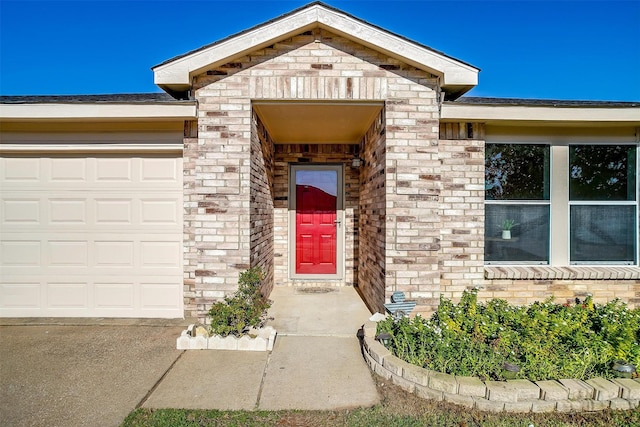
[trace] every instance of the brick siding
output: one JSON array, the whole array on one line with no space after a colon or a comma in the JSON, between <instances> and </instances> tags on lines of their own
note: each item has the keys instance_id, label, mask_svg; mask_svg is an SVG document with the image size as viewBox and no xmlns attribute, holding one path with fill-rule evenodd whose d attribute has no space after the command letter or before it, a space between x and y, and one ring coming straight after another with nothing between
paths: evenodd
<instances>
[{"instance_id":1,"label":"brick siding","mask_svg":"<svg viewBox=\"0 0 640 427\"><path fill-rule=\"evenodd\" d=\"M272 289L274 281L274 193L275 189L274 182L274 145L266 129L254 111L252 115L251 150L250 205L250 267L260 267L265 275L261 292L265 295L269 295Z\"/></svg>"},{"instance_id":2,"label":"brick siding","mask_svg":"<svg viewBox=\"0 0 640 427\"><path fill-rule=\"evenodd\" d=\"M360 250L358 277L358 281L361 292L369 308L373 311L384 312L385 280L386 272L385 268L386 258L386 220L385 216L386 200L385 171L386 162L385 151L385 124L384 111L382 111L371 127L366 133L361 144L363 148L361 154L363 163L361 171L360 182L359 222Z\"/></svg>"},{"instance_id":3,"label":"brick siding","mask_svg":"<svg viewBox=\"0 0 640 427\"><path fill-rule=\"evenodd\" d=\"M378 188L369 192L379 198L376 202L365 201L364 205L379 210L371 214L387 221L380 228L385 234L370 234L377 242L365 247L376 246L377 277L365 267L366 287L371 281L370 306L380 309L385 292L387 296L398 286L407 291L430 289L439 280L436 257L422 255L423 250L438 252L437 193L439 183L420 179L419 167L438 168L437 139L438 134L437 77L323 30L317 34L303 33L215 67L194 78L194 96L199 101L197 136L185 139L185 284L189 289L186 300L187 314L203 318L212 301L236 289L238 272L252 265L262 265L269 271L269 256L273 255L273 284L290 284L288 277L288 164L304 157L314 162L345 163L346 219L344 284L358 284L359 247L360 171L347 167L354 153L350 149L328 155L323 149L290 151L291 147L275 145L273 183L269 183L269 137L261 134L260 125L252 116L251 100L358 100L386 102L385 121L378 126L391 126L383 137L371 142L382 145L370 148L380 156ZM420 242L410 242L414 235ZM272 184L271 202L268 196Z\"/></svg>"},{"instance_id":4,"label":"brick siding","mask_svg":"<svg viewBox=\"0 0 640 427\"><path fill-rule=\"evenodd\" d=\"M437 293L419 293L420 311L428 312L436 308L441 294L448 298L459 298L464 290L476 286L481 286L484 282L484 141L479 139L460 139L456 128L455 139L445 139L442 134L439 143L439 157L441 162L440 177L427 177L440 180L442 184L439 211L441 220L440 237L441 250L439 254L440 288ZM476 127L475 137L482 138L484 133L481 125ZM466 130L467 126L461 124L458 128ZM451 127L442 125L443 129Z\"/></svg>"},{"instance_id":5,"label":"brick siding","mask_svg":"<svg viewBox=\"0 0 640 427\"><path fill-rule=\"evenodd\" d=\"M433 311L441 294L456 299L466 287L484 286L481 296L505 296L516 302L553 294L564 296L592 287L595 295L599 283L575 282L575 291L567 292L558 284L525 283L521 281L485 279L483 252L484 218L484 126L479 123L439 123L439 78L325 30L303 33L217 65L193 78L193 95L198 102L198 120L185 125L184 152L184 289L186 315L204 318L211 303L236 289L239 271L259 264L267 274L265 293L275 285L301 284L289 278L289 164L301 162L345 164L345 278L331 284L359 286L369 307L380 312L394 290L404 291L408 299L418 300L417 313ZM379 102L383 110L358 145L282 145L272 139L253 110L252 101L356 101ZM599 294L638 299L638 281L621 283L619 289L608 288ZM349 167L352 158L356 155L364 160L360 170Z\"/></svg>"}]
</instances>

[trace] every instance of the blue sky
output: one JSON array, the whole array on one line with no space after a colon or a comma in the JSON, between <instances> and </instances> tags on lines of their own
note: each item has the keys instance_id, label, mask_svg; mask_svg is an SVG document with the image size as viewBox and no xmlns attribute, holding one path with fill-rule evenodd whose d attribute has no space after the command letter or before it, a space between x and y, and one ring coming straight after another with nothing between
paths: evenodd
<instances>
[{"instance_id":1,"label":"blue sky","mask_svg":"<svg viewBox=\"0 0 640 427\"><path fill-rule=\"evenodd\" d=\"M614 1L414 1L392 0L345 1L327 0L326 3L371 23L438 50L480 68L479 85L467 95L553 99L640 101L640 0ZM259 24L304 5L310 1L245 0L155 1L16 1L0 0L0 95L55 94L84 94L160 92L153 82L151 67L173 57Z\"/></svg>"}]
</instances>

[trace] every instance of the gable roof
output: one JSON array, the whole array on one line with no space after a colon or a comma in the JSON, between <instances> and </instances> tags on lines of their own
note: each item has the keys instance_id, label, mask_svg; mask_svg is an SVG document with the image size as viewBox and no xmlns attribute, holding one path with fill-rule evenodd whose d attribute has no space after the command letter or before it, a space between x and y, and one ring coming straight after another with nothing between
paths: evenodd
<instances>
[{"instance_id":1,"label":"gable roof","mask_svg":"<svg viewBox=\"0 0 640 427\"><path fill-rule=\"evenodd\" d=\"M443 88L450 99L455 99L477 85L479 69L445 54L378 27L321 2L313 2L282 16L198 49L176 57L152 67L155 83L174 97L184 97L190 88L192 76L199 74L211 68L225 63L232 59L273 44L278 41L317 28L324 29L426 71L441 78Z\"/></svg>"}]
</instances>

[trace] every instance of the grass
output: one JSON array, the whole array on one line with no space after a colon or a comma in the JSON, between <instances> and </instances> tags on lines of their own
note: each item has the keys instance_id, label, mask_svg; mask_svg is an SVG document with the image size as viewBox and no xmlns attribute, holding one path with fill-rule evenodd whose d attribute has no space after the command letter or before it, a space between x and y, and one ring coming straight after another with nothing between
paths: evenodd
<instances>
[{"instance_id":1,"label":"grass","mask_svg":"<svg viewBox=\"0 0 640 427\"><path fill-rule=\"evenodd\" d=\"M442 402L437 402L421 399L380 378L374 376L382 403L370 408L330 411L232 411L165 409L136 409L123 422L122 427L143 427L222 426L276 426L283 427L324 426L328 427L348 426L359 427L382 426L504 427L508 426L541 427L579 426L626 427L640 426L640 411L606 411L563 414L558 413L530 414L486 413Z\"/></svg>"}]
</instances>

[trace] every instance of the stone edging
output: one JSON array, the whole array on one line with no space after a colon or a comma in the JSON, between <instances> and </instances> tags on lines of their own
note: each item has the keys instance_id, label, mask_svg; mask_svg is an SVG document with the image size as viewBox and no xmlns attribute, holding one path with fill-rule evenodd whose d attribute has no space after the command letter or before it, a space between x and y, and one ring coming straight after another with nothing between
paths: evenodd
<instances>
[{"instance_id":1,"label":"stone edging","mask_svg":"<svg viewBox=\"0 0 640 427\"><path fill-rule=\"evenodd\" d=\"M191 324L188 329L182 331L181 335L177 338L176 347L179 350L204 350L208 349L215 350L261 351L272 351L277 333L273 327L269 326L255 330L251 330L248 334L238 338L234 336L223 337L216 335L209 337L201 335L191 336L190 331L195 330ZM254 337L249 335L255 335Z\"/></svg>"},{"instance_id":2,"label":"stone edging","mask_svg":"<svg viewBox=\"0 0 640 427\"><path fill-rule=\"evenodd\" d=\"M553 412L594 411L608 409L626 410L637 408L640 404L640 379L630 379L622 378L610 380L602 378L595 378L584 381L573 379L568 379L532 382L527 380L483 381L476 377L461 377L429 370L410 364L396 357L370 334L372 328L366 328L363 343L363 354L367 363L373 372L399 386L405 390L423 398L444 401L484 411L499 412Z\"/></svg>"}]
</instances>

